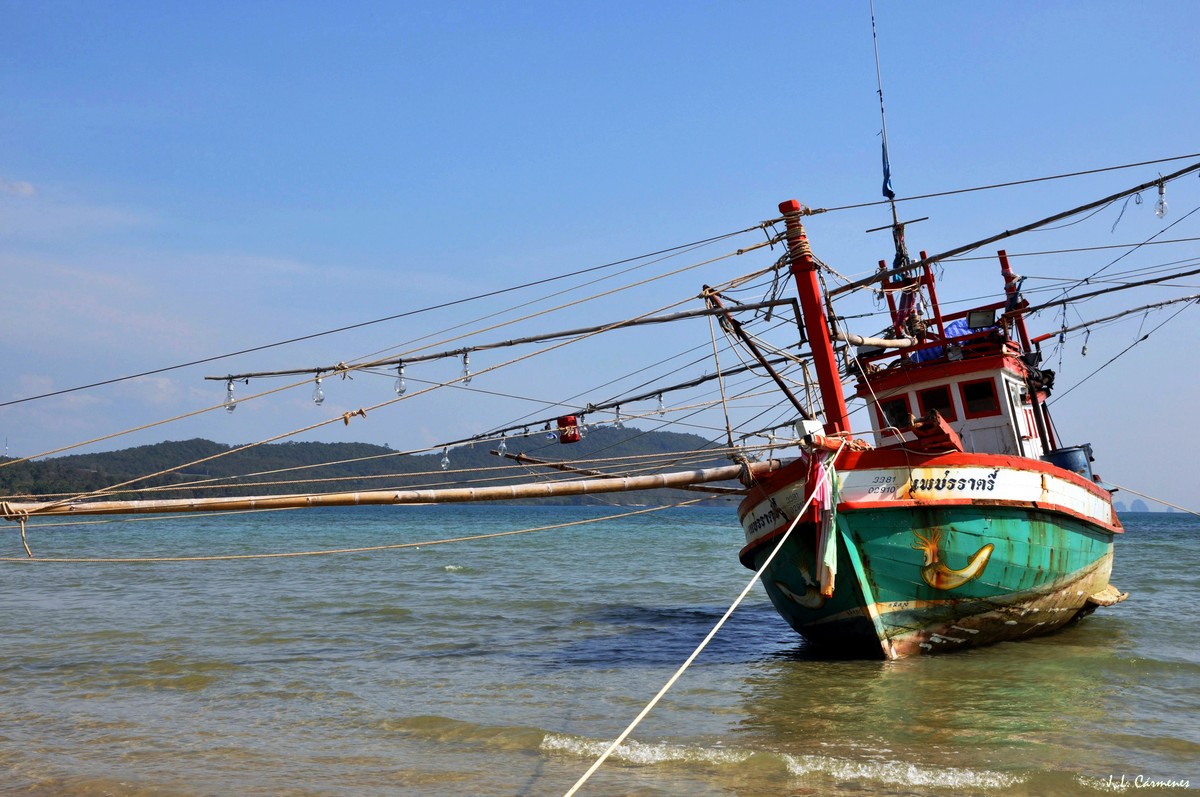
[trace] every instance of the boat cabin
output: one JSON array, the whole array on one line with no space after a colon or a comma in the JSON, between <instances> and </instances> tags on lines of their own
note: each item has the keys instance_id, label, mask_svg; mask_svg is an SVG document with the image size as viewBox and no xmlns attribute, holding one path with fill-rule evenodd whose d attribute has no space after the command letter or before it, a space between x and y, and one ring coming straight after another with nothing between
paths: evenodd
<instances>
[{"instance_id":1,"label":"boat cabin","mask_svg":"<svg viewBox=\"0 0 1200 797\"><path fill-rule=\"evenodd\" d=\"M1038 369L1040 353L1030 347L1021 312L1027 304L1019 295L1019 278L1012 273L1003 250L1000 257L1006 300L947 315L941 314L931 268L926 264L906 278L889 281L884 288L894 325L882 335L901 347L859 345L852 360L858 374L856 395L867 402L877 447L916 447L925 452L961 447L966 452L1013 455L1041 459L1057 449L1044 403L1053 382L1053 372Z\"/></svg>"}]
</instances>

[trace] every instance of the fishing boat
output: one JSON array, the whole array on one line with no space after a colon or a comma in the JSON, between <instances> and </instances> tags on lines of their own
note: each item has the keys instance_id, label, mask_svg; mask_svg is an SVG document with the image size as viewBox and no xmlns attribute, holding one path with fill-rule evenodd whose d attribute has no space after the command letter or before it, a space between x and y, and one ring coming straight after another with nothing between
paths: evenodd
<instances>
[{"instance_id":1,"label":"fishing boat","mask_svg":"<svg viewBox=\"0 0 1200 797\"><path fill-rule=\"evenodd\" d=\"M780 205L787 225L787 246L821 394L824 421L800 421L801 457L749 483L749 493L738 508L746 543L739 556L746 567L762 571L761 580L777 611L801 634L840 653L893 658L952 650L1046 633L1126 597L1110 584L1114 536L1123 532L1108 490L1093 471L1090 444L1063 446L1056 441L1046 402L1054 383L1054 371L1040 367L1039 338L1030 338L1023 313L1029 305L1002 249L998 254L998 301L952 313L941 312L931 258L909 262L902 223L894 224L896 256L891 269L882 260L876 282L886 297L893 325L878 337L854 336L831 327L797 201ZM870 406L870 441L856 438L850 426L834 340L852 345L843 359L854 380L854 394Z\"/></svg>"},{"instance_id":2,"label":"fishing boat","mask_svg":"<svg viewBox=\"0 0 1200 797\"><path fill-rule=\"evenodd\" d=\"M26 557L34 558L25 534L27 522L62 516L182 513L545 499L647 490L701 491L704 500L739 501L742 565L753 570L780 615L807 640L838 655L894 658L943 652L1045 634L1127 597L1110 583L1114 538L1123 531L1108 487L1094 471L1089 441L1060 441L1047 404L1056 376L1042 361L1043 336L1031 336L1026 318L1053 305L1195 274L1179 271L1032 306L1004 250L997 252L994 299L946 312L939 300L934 268L965 252L1092 210L1200 170L1199 163L1101 199L939 254L910 257L894 201L891 228L895 257L830 290L823 287L832 270L814 255L803 221L815 212L792 200L779 205L779 215L735 234L765 231L767 240L736 250L737 255L776 246L785 253L774 264L699 292L706 307L667 314L639 313L600 324L398 356L366 358L324 366L209 376L226 384L226 401L204 409L224 415L243 401L271 396L275 389L237 401L233 384L277 377L300 377L293 389L316 384L312 401L323 405L322 377L395 373L395 395L364 408L335 413L321 423L346 426L419 395L462 386L499 365L471 373L469 354L547 343L544 353L622 330L702 318L717 321L744 364L678 382L644 381L641 390L583 406L551 405L555 412L416 451L375 454L391 459L441 450L441 470L391 474L395 487L294 493L263 491L257 478L185 479L181 475L260 444L230 448L136 479L65 497L14 495L0 500L0 517L19 523ZM543 449L577 445L599 425L622 426L622 407L657 398L658 408L641 417L662 418L664 394L710 388L716 382L721 394L704 405L724 415L725 440L636 460L507 453L505 441L540 440ZM856 291L871 291L886 305L889 327L873 335L855 334L830 309L834 297ZM516 477L448 470L450 450L484 445L514 469ZM779 424L756 428L761 410L730 420L734 376L759 380L741 393L769 397ZM445 359L464 363L461 375L408 392L404 368ZM802 336L799 344L764 348L742 325L747 317L770 324L773 314L779 327ZM852 429L847 397L861 401L868 421ZM766 444L736 443L732 428L770 438ZM1196 302L1194 294L1142 307L1082 325L1177 302ZM736 291L766 291L762 302L735 299ZM795 283L796 299L782 298L782 283ZM551 478L529 477L530 468L556 472ZM146 498L155 490L192 497Z\"/></svg>"}]
</instances>

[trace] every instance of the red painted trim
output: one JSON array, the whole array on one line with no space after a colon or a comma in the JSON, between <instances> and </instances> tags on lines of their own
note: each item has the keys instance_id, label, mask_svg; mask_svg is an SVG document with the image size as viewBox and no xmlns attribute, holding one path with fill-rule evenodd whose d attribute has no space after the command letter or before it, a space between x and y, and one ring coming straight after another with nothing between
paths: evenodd
<instances>
[{"instance_id":1,"label":"red painted trim","mask_svg":"<svg viewBox=\"0 0 1200 797\"><path fill-rule=\"evenodd\" d=\"M1008 455L958 452L934 454L927 454L893 447L885 449L872 449L863 451L843 450L834 466L840 471L903 468L969 467L1004 468L1049 474L1084 488L1097 497L1111 502L1111 494L1094 483L1073 472L1040 460ZM761 493L761 500L796 481L807 472L807 461L795 460L757 480L740 506L746 507L746 511L756 503L753 499Z\"/></svg>"},{"instance_id":2,"label":"red painted trim","mask_svg":"<svg viewBox=\"0 0 1200 797\"><path fill-rule=\"evenodd\" d=\"M926 364L913 364L877 373L864 380L860 380L856 388L856 395L865 398L871 397L873 391L877 394L928 382L957 377L967 374L1007 371L1023 379L1027 372L1023 363L1015 355L999 354L976 358L969 358L954 362L942 362Z\"/></svg>"},{"instance_id":3,"label":"red painted trim","mask_svg":"<svg viewBox=\"0 0 1200 797\"><path fill-rule=\"evenodd\" d=\"M898 511L916 508L930 507L935 508L955 506L996 506L1020 508L1064 515L1088 523L1112 534L1121 534L1125 531L1119 524L1111 525L1063 506L1055 504L1040 504L1036 502L1008 501L990 501L974 499L951 499L945 500L919 501L915 500L876 502L845 502L838 504L838 512L871 511ZM785 532L788 524L783 524L778 528L747 544L739 552L739 561L745 566L751 569L751 554L757 549L775 540ZM801 522L793 533L810 530L815 526L814 522Z\"/></svg>"},{"instance_id":4,"label":"red painted trim","mask_svg":"<svg viewBox=\"0 0 1200 797\"><path fill-rule=\"evenodd\" d=\"M938 331L942 339L949 345L946 334L947 322L941 312L936 290L936 281L926 252L922 250L920 254L922 259L925 263L923 269L923 281L928 292L930 303Z\"/></svg>"},{"instance_id":5,"label":"red painted trim","mask_svg":"<svg viewBox=\"0 0 1200 797\"><path fill-rule=\"evenodd\" d=\"M754 507L765 501L769 500L770 496L782 489L807 479L809 471L809 463L804 460L794 460L750 485L748 492L738 506L739 523L743 520Z\"/></svg>"},{"instance_id":6,"label":"red painted trim","mask_svg":"<svg viewBox=\"0 0 1200 797\"><path fill-rule=\"evenodd\" d=\"M1124 533L1124 529L1118 524L1109 524L1095 517L1087 515L1070 508L1057 504L1021 501L961 498L961 499L915 500L903 500L843 502L838 504L838 511L910 509L919 508L936 508L952 506L990 506L1019 508L1043 511L1066 515L1095 525L1111 533Z\"/></svg>"}]
</instances>

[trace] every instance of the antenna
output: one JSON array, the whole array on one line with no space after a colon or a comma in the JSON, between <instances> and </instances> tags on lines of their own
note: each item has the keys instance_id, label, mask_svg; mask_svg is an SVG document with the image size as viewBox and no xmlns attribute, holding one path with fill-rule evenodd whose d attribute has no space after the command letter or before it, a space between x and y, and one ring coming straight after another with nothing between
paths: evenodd
<instances>
[{"instance_id":1,"label":"antenna","mask_svg":"<svg viewBox=\"0 0 1200 797\"><path fill-rule=\"evenodd\" d=\"M904 224L899 221L895 200L895 193L891 184L891 174L888 150L888 143L879 53L873 0L870 0L871 25L877 76L877 90L880 102L881 122L883 181L882 193L889 201L893 220L892 227L896 253L892 268L900 268L910 262L904 238Z\"/></svg>"}]
</instances>

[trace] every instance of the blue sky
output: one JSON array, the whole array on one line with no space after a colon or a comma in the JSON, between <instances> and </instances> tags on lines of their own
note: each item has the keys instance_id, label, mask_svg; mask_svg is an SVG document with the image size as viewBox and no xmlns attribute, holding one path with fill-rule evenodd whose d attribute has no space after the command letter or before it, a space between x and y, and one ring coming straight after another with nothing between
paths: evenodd
<instances>
[{"instance_id":1,"label":"blue sky","mask_svg":"<svg viewBox=\"0 0 1200 797\"><path fill-rule=\"evenodd\" d=\"M0 271L5 277L2 402L353 324L741 229L772 216L784 198L829 208L879 199L879 119L868 3L814 3L278 3L0 2ZM876 5L895 190L901 197L1198 152L1196 3L936 2L918 4L879 0ZM1196 310L1188 311L1055 407L1064 439L1095 444L1103 476L1178 503L1193 504L1196 426L1188 410L1198 397ZM203 375L349 361L487 311L476 306L436 318L424 316L82 393L0 407L0 427L13 454L33 454L217 403L224 389ZM1085 178L902 205L902 216L931 218L909 230L912 248L939 251L1145 181L1179 162ZM307 434L307 439L356 440L410 448L471 435L514 416L473 395ZM277 433L314 420L306 390L260 410L217 413L94 446L107 448L199 436L233 444ZM1141 241L1200 205L1200 179L1168 186L1169 215L1158 221L1147 204L1112 209L1049 240L1013 243L1011 252ZM819 255L844 273L863 273L888 252L887 234L863 234L889 220L884 208L813 217L808 229ZM1135 338L1140 319L1091 334L1087 360L1064 352L1060 385L1067 388ZM984 291L995 285L992 265L947 267L947 290ZM589 353L558 373L634 369L628 350ZM1024 267L1039 274L1089 273L1117 255L1092 254ZM347 385L327 385L326 415L368 404ZM1139 255L1146 265L1198 257L1193 242ZM1095 315L1181 293L1147 291L1096 307ZM629 311L617 302L560 326L606 321ZM561 397L531 371L518 378L532 394ZM700 276L688 274L662 305L698 290ZM1166 233L1174 239L1200 235L1192 217ZM385 390L381 380L357 379L354 391ZM764 265L736 262L726 276ZM708 329L686 331L702 344Z\"/></svg>"}]
</instances>

